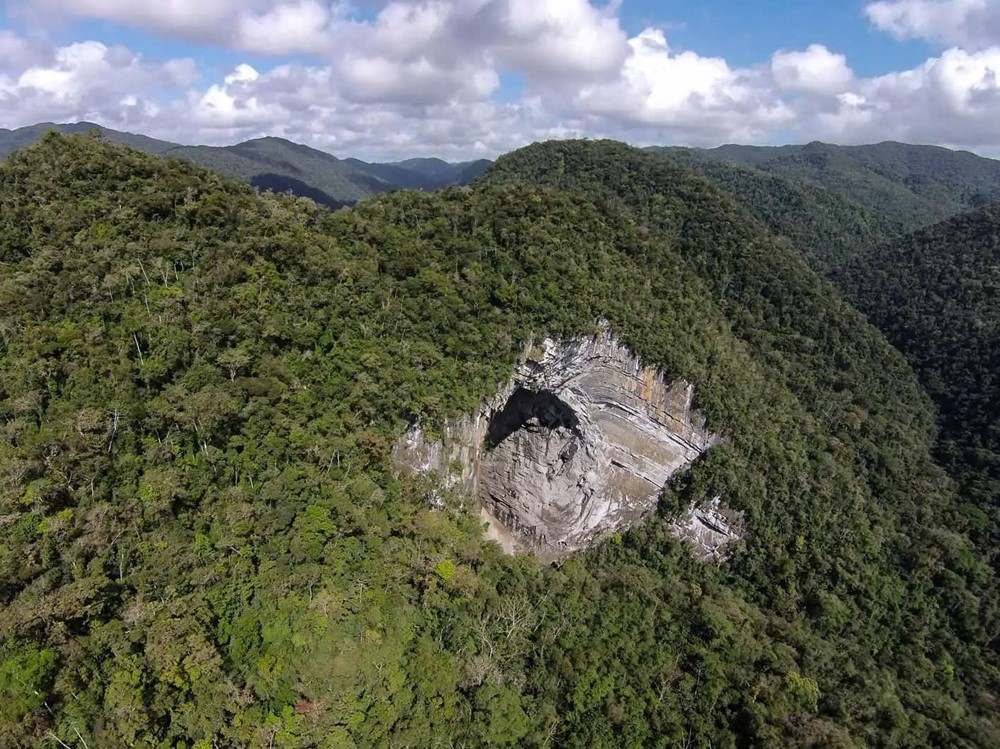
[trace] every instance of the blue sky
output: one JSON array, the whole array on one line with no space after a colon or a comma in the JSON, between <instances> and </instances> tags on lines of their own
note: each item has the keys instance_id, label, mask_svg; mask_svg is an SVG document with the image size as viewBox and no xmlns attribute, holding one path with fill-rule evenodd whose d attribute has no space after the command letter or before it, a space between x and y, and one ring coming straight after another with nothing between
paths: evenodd
<instances>
[{"instance_id":1,"label":"blue sky","mask_svg":"<svg viewBox=\"0 0 1000 749\"><path fill-rule=\"evenodd\" d=\"M623 0L615 4L583 0L354 0L353 8L325 0L7 0L0 25L0 126L15 127L43 119L86 119L184 142L226 142L273 133L340 153L389 157L434 153L455 157L489 156L536 138L608 135L633 142L714 145L725 142L773 143L819 139L849 143L892 139L967 147L995 154L1000 139L1000 0L844 0L837 2Z\"/></svg>"},{"instance_id":2,"label":"blue sky","mask_svg":"<svg viewBox=\"0 0 1000 749\"><path fill-rule=\"evenodd\" d=\"M750 65L767 59L775 50L783 48L804 48L813 43L819 43L849 55L852 66L860 75L873 75L920 64L928 55L932 46L922 41L902 43L885 34L873 30L864 13L864 3L851 0L700 0L694 2L636 0L623 4L626 27L635 32L648 25L663 25L670 30L670 38L679 45L709 56L721 56L738 65Z\"/></svg>"},{"instance_id":3,"label":"blue sky","mask_svg":"<svg viewBox=\"0 0 1000 749\"><path fill-rule=\"evenodd\" d=\"M651 25L668 30L671 42L679 47L696 51L703 55L722 57L736 65L750 66L768 58L775 50L783 48L804 48L815 42L848 53L853 68L861 75L870 76L918 65L934 51L935 46L922 40L900 41L873 29L864 14L864 3L853 0L812 1L762 0L743 2L736 0L700 0L696 2L673 0L625 0L621 6L622 27L632 35ZM92 38L142 51L149 56L163 59L189 56L198 61L202 69L219 77L239 63L248 62L263 71L296 58L307 59L312 56L278 56L256 55L207 44L193 43L121 24L84 18L62 23L53 29L53 37L65 44L81 38ZM521 90L522 76L509 74L499 95L509 99ZM32 24L8 17L7 26L30 33ZM360 17L371 17L372 13L363 9L356 14Z\"/></svg>"}]
</instances>

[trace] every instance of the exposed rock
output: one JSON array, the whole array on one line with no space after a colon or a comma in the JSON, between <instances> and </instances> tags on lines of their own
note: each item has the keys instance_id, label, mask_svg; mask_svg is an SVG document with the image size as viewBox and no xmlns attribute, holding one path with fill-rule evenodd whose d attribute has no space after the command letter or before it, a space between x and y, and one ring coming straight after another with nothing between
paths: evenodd
<instances>
[{"instance_id":1,"label":"exposed rock","mask_svg":"<svg viewBox=\"0 0 1000 749\"><path fill-rule=\"evenodd\" d=\"M722 509L720 497L716 497L708 508L690 507L685 515L676 519L672 526L677 536L691 545L696 555L703 561L720 561L726 545L740 537L734 524L728 516L734 513Z\"/></svg>"},{"instance_id":2,"label":"exposed rock","mask_svg":"<svg viewBox=\"0 0 1000 749\"><path fill-rule=\"evenodd\" d=\"M692 411L693 386L684 382L668 383L658 371L647 366L606 332L598 336L557 342L547 339L541 347L527 348L513 379L475 414L447 424L439 440L428 440L418 425L408 431L393 449L396 465L420 472L437 471L446 485L460 485L479 498L488 535L509 552L527 551L552 560L591 545L597 538L627 526L653 509L667 480L720 440L706 429L704 416ZM703 558L715 557L736 535L717 506L677 521L677 535L693 542Z\"/></svg>"}]
</instances>

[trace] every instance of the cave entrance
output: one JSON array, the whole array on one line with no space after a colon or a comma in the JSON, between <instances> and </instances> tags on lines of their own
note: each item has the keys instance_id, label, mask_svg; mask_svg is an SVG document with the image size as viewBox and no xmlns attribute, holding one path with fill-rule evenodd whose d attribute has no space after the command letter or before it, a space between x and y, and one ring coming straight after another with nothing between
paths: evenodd
<instances>
[{"instance_id":1,"label":"cave entrance","mask_svg":"<svg viewBox=\"0 0 1000 749\"><path fill-rule=\"evenodd\" d=\"M535 430L539 429L550 430L558 428L576 429L580 421L571 407L550 391L535 392L519 387L512 394L502 409L493 415L488 426L486 441L488 447L496 447L511 435L521 429Z\"/></svg>"}]
</instances>

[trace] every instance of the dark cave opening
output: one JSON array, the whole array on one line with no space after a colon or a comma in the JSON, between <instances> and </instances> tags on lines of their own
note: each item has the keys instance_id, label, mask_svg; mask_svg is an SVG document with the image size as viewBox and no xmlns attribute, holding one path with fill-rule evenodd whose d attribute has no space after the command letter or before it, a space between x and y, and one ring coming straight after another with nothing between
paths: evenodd
<instances>
[{"instance_id":1,"label":"dark cave opening","mask_svg":"<svg viewBox=\"0 0 1000 749\"><path fill-rule=\"evenodd\" d=\"M533 392L524 388L517 388L512 394L503 408L492 416L487 431L486 444L490 447L496 447L512 434L521 429L541 429L550 430L558 428L576 429L580 421L571 407L550 391Z\"/></svg>"}]
</instances>

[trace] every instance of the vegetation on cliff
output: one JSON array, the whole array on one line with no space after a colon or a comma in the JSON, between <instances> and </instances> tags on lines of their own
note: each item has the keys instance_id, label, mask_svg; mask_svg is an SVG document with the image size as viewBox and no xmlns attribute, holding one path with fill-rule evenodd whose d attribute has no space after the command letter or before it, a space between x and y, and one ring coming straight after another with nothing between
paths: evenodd
<instances>
[{"instance_id":1,"label":"vegetation on cliff","mask_svg":"<svg viewBox=\"0 0 1000 749\"><path fill-rule=\"evenodd\" d=\"M934 412L903 358L793 252L704 179L654 156L609 143L545 144L507 156L474 189L392 194L331 215L308 200L266 195L186 164L78 137L51 135L0 168L0 736L8 744L297 747L475 745L981 745L997 744L996 583L964 529L953 484L933 462ZM712 429L727 438L664 493L664 513L721 495L746 515L746 536L727 567L702 566L671 535L662 516L553 568L506 556L484 541L468 497L446 496L443 511L430 508L427 482L394 478L387 460L392 442L413 418L432 424L473 407L509 375L524 339L590 332L602 318L650 364L693 382Z\"/></svg>"}]
</instances>

